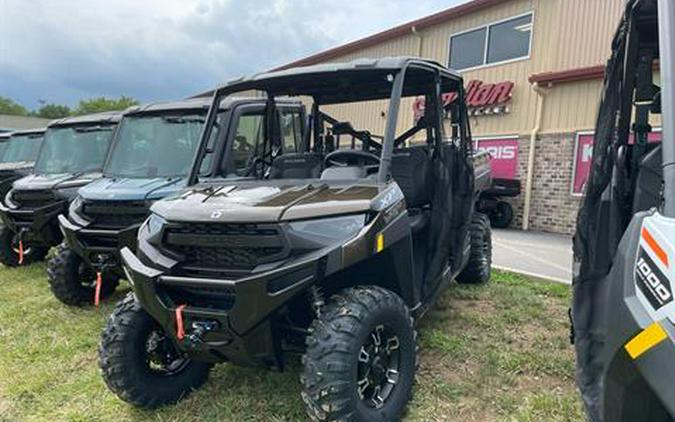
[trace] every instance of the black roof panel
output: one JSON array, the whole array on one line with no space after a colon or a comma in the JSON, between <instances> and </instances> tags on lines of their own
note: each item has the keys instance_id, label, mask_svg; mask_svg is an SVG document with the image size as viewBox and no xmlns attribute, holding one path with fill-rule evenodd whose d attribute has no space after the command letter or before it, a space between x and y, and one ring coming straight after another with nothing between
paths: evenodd
<instances>
[{"instance_id":1,"label":"black roof panel","mask_svg":"<svg viewBox=\"0 0 675 422\"><path fill-rule=\"evenodd\" d=\"M43 134L46 130L46 128L36 128L34 129L29 129L19 130L12 132L11 131L11 136L32 135L38 135Z\"/></svg>"},{"instance_id":2,"label":"black roof panel","mask_svg":"<svg viewBox=\"0 0 675 422\"><path fill-rule=\"evenodd\" d=\"M108 123L112 123L117 122L121 119L122 111L107 111L109 112L104 112L78 116L68 117L52 121L48 126L49 127L67 126L85 124Z\"/></svg>"},{"instance_id":3,"label":"black roof panel","mask_svg":"<svg viewBox=\"0 0 675 422\"><path fill-rule=\"evenodd\" d=\"M430 76L438 70L447 84L457 84L462 81L461 75L456 71L449 69L434 61L410 57L387 57L378 59L362 59L341 63L328 63L261 73L237 79L220 86L218 90L224 95L240 91L257 90L267 91L273 95L287 95L291 96L304 95L315 97L322 104L370 100L388 98L390 94L393 80L389 75L397 73L403 69L409 69L404 86L403 96L417 95L423 91L420 85L414 81L428 81ZM207 96L214 92L207 92L199 95Z\"/></svg>"}]
</instances>

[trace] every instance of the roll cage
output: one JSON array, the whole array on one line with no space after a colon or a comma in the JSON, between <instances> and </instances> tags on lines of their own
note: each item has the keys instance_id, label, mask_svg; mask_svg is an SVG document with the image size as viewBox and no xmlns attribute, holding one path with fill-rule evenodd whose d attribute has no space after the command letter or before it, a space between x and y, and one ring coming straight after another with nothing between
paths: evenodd
<instances>
[{"instance_id":1,"label":"roll cage","mask_svg":"<svg viewBox=\"0 0 675 422\"><path fill-rule=\"evenodd\" d=\"M277 105L275 99L290 97L311 98L311 113L304 128L302 152L325 155L342 149L341 136L352 137L346 149L371 154L379 159L376 177L377 183L383 183L391 179L391 166L393 150L402 146L419 132L426 131L426 140L432 153L441 149L442 142L448 137L469 156L471 152L470 134L465 102L456 100L444 109L440 94L457 91L459 99L464 97L461 75L434 62L414 58L400 57L374 60L359 60L347 63L318 65L260 74L230 82L213 91L211 106L202 132L200 145L188 181L189 186L198 182L200 164L207 152L207 145L216 122L218 105L227 97L246 91L262 92L266 99L264 135L265 145L260 157L263 165L269 165L279 151L282 142L277 119L270 118L276 114ZM322 107L373 100L388 100L383 136L374 135L366 130L357 130L348 122L341 122L322 109ZM424 96L425 102L425 115L397 137L399 113L402 97ZM443 117L447 111L452 123L451 133L445 134Z\"/></svg>"},{"instance_id":2,"label":"roll cage","mask_svg":"<svg viewBox=\"0 0 675 422\"><path fill-rule=\"evenodd\" d=\"M593 278L608 274L620 240L634 213L654 207L663 209L664 203L670 203L674 184L669 183L667 175L673 167L668 156L673 155L671 120L667 110L670 93L654 84L653 69L660 55L660 49L657 21L657 0L632 0L627 3L625 16L618 29L612 44L612 54L607 66L603 89L603 96L597 119L592 167L577 222L575 253L581 265L579 278ZM661 107L667 112L663 117L662 163L658 164L658 173L662 168L666 188L648 201L640 200L642 187L638 181L644 160L654 147L647 142L648 133L652 131L650 115L661 114ZM668 65L664 69L663 82L667 83ZM667 5L666 9L672 9L671 1L659 2Z\"/></svg>"}]
</instances>

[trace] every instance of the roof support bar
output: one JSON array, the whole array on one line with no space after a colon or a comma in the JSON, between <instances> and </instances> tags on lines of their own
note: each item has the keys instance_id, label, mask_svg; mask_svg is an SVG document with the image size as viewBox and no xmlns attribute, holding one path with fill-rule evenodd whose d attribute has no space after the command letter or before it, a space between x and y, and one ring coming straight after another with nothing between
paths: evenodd
<instances>
[{"instance_id":1,"label":"roof support bar","mask_svg":"<svg viewBox=\"0 0 675 422\"><path fill-rule=\"evenodd\" d=\"M671 0L658 0L660 52L661 72L661 92L663 139L663 147L664 207L663 212L666 217L675 218L675 87L674 71L675 57L675 3Z\"/></svg>"},{"instance_id":2,"label":"roof support bar","mask_svg":"<svg viewBox=\"0 0 675 422\"><path fill-rule=\"evenodd\" d=\"M382 143L383 149L380 166L377 179L379 183L385 183L389 178L392 158L396 133L396 129L405 75L408 66L404 66L396 75L392 71L393 80L393 84L390 98L390 102L385 129L384 139Z\"/></svg>"}]
</instances>

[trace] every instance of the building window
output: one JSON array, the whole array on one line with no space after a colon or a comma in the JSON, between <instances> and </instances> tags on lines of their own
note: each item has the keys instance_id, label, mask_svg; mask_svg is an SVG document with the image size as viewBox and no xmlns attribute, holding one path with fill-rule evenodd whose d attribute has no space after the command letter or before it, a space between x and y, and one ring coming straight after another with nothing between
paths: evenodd
<instances>
[{"instance_id":1,"label":"building window","mask_svg":"<svg viewBox=\"0 0 675 422\"><path fill-rule=\"evenodd\" d=\"M525 15L497 22L451 36L450 41L450 54L449 66L454 69L461 70L528 57L530 52L533 16L531 12Z\"/></svg>"}]
</instances>

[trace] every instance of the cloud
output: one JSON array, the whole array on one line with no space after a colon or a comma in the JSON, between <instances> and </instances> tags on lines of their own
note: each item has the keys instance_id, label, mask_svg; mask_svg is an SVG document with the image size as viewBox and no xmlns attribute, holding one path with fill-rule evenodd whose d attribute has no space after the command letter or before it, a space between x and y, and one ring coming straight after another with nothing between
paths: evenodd
<instances>
[{"instance_id":1,"label":"cloud","mask_svg":"<svg viewBox=\"0 0 675 422\"><path fill-rule=\"evenodd\" d=\"M338 1L332 0L215 0L211 1L159 0L70 0L66 2L58 0L0 0L0 95L11 97L30 107L36 107L39 99L72 105L83 97L129 95L144 101L179 98L210 88L222 81L245 74L265 70L345 42L350 41L461 2L457 0Z\"/></svg>"}]
</instances>

